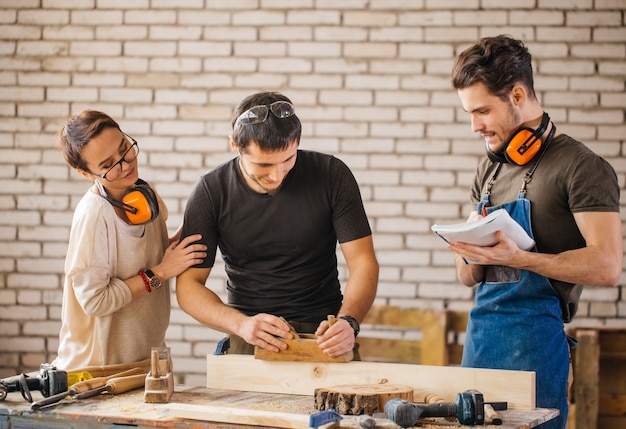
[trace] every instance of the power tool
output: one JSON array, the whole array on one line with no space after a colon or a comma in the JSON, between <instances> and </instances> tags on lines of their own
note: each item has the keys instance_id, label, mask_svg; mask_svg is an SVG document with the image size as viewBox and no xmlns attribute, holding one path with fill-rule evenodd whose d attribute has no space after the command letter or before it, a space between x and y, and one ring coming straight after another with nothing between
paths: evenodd
<instances>
[{"instance_id":1,"label":"power tool","mask_svg":"<svg viewBox=\"0 0 626 429\"><path fill-rule=\"evenodd\" d=\"M43 396L48 397L66 391L68 387L68 375L66 371L58 370L55 366L48 363L40 364L40 370L37 376L33 377L23 373L17 376L6 379L0 380L0 400L4 400L7 393L19 391L25 400L32 402L31 391L36 390L40 391Z\"/></svg>"},{"instance_id":2,"label":"power tool","mask_svg":"<svg viewBox=\"0 0 626 429\"><path fill-rule=\"evenodd\" d=\"M446 402L430 404L412 403L400 398L395 398L390 400L385 404L384 409L385 417L403 428L414 426L418 419L426 417L456 417L461 424L466 425L480 425L484 424L484 399L482 393L476 390L468 390L457 394L455 402Z\"/></svg>"}]
</instances>

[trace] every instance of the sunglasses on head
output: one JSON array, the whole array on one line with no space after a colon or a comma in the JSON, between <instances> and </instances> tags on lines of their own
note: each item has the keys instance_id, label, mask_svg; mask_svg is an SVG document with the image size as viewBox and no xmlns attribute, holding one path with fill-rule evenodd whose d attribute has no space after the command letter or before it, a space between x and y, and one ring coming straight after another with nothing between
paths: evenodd
<instances>
[{"instance_id":1,"label":"sunglasses on head","mask_svg":"<svg viewBox=\"0 0 626 429\"><path fill-rule=\"evenodd\" d=\"M283 119L295 115L295 109L293 105L286 101L280 100L267 105L260 105L254 106L242 113L235 122L234 128L235 128L245 125L249 125L261 123L267 120L270 111L275 116L280 119Z\"/></svg>"}]
</instances>

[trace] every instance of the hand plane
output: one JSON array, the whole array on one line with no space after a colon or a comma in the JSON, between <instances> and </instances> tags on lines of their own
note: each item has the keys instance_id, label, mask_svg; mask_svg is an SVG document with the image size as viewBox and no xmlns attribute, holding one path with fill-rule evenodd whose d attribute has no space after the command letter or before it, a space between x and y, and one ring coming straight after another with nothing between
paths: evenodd
<instances>
[{"instance_id":1,"label":"hand plane","mask_svg":"<svg viewBox=\"0 0 626 429\"><path fill-rule=\"evenodd\" d=\"M164 403L168 402L174 390L174 381L172 367L171 353L169 347L153 347L151 353L151 369L145 379L144 403Z\"/></svg>"},{"instance_id":2,"label":"hand plane","mask_svg":"<svg viewBox=\"0 0 626 429\"><path fill-rule=\"evenodd\" d=\"M289 348L276 352L269 351L255 346L254 358L262 360L285 361L329 362L348 362L352 360L354 356L352 350L340 356L333 358L322 352L317 343L317 336L313 334L300 334L296 332L290 324L289 326L294 339L289 340L283 339ZM331 315L328 319L330 326L334 323L335 317Z\"/></svg>"}]
</instances>

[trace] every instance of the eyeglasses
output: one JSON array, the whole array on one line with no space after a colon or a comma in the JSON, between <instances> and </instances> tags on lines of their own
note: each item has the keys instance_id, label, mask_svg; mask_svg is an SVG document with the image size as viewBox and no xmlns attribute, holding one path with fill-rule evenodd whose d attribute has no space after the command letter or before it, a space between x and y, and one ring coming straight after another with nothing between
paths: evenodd
<instances>
[{"instance_id":1,"label":"eyeglasses","mask_svg":"<svg viewBox=\"0 0 626 429\"><path fill-rule=\"evenodd\" d=\"M127 149L123 156L111 167L104 174L100 175L93 173L95 176L100 177L110 182L112 182L118 179L122 173L123 169L122 162L131 163L137 158L139 151L138 144L136 140L124 133L123 134L126 138L132 142L131 146Z\"/></svg>"},{"instance_id":2,"label":"eyeglasses","mask_svg":"<svg viewBox=\"0 0 626 429\"><path fill-rule=\"evenodd\" d=\"M261 123L267 120L270 110L273 115L280 119L283 119L295 115L295 109L293 105L286 101L280 100L267 105L260 105L254 106L247 110L238 117L235 123L234 128L244 125L249 125Z\"/></svg>"}]
</instances>

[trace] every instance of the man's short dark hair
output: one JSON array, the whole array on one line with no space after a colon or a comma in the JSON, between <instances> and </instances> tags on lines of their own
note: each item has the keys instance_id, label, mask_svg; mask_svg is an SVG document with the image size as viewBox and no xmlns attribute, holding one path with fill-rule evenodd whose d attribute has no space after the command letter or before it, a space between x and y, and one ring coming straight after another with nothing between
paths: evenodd
<instances>
[{"instance_id":1,"label":"man's short dark hair","mask_svg":"<svg viewBox=\"0 0 626 429\"><path fill-rule=\"evenodd\" d=\"M489 92L502 99L506 98L514 86L520 84L525 87L530 97L535 98L532 64L532 56L522 42L505 35L482 38L479 42L462 52L455 60L452 73L452 83L455 89L464 89L477 83L483 83Z\"/></svg>"},{"instance_id":2,"label":"man's short dark hair","mask_svg":"<svg viewBox=\"0 0 626 429\"><path fill-rule=\"evenodd\" d=\"M260 123L242 125L235 127L235 124L240 115L252 107L260 105L264 105L268 106L277 101L285 101L291 103L291 100L283 94L276 92L263 92L251 95L240 102L233 111L232 120L233 131L232 136L234 141L239 148L244 151L247 145L252 141L259 145L261 150L267 152L274 152L283 150L290 146L294 141L299 144L301 133L301 123L296 114L285 118L279 118L269 112L266 120Z\"/></svg>"}]
</instances>

